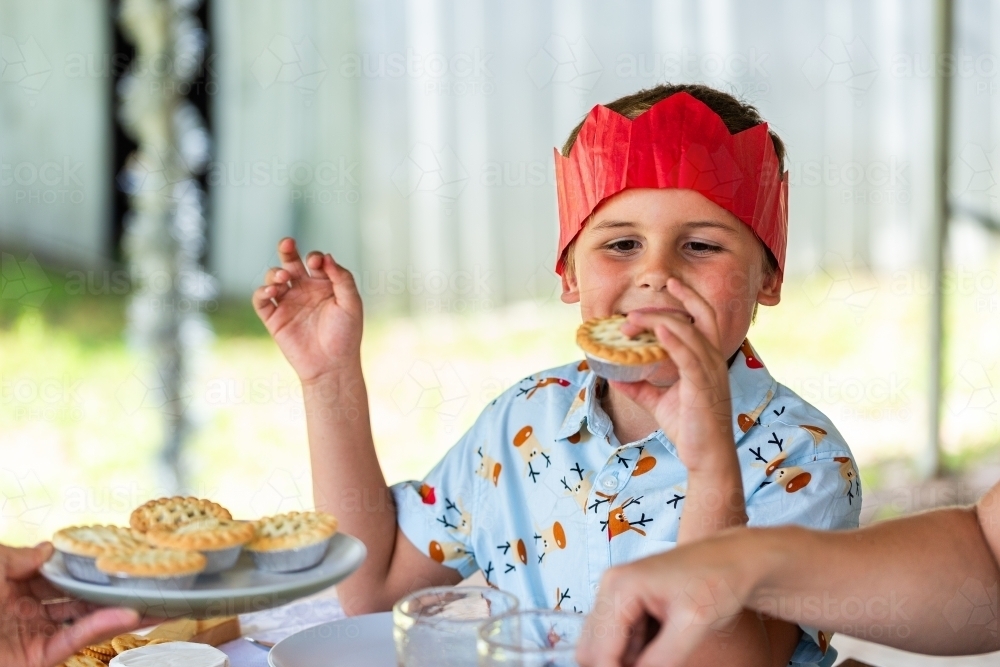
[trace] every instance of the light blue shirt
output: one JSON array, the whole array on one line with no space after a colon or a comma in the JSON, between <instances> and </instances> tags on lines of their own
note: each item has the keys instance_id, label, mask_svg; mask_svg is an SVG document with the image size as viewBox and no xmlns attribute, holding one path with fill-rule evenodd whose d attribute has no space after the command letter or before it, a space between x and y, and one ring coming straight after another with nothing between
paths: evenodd
<instances>
[{"instance_id":1,"label":"light blue shirt","mask_svg":"<svg viewBox=\"0 0 1000 667\"><path fill-rule=\"evenodd\" d=\"M687 472L674 446L659 429L634 443L620 444L599 399L606 386L582 361L535 374L514 385L486 407L477 420L424 480L394 485L399 527L411 542L434 559L458 570L465 577L481 569L489 584L518 595L523 608L554 608L587 613L591 608L602 573L609 567L674 548L686 494ZM747 341L735 357L729 371L736 453L741 466L749 526L799 525L817 529L845 529L858 527L862 489L849 447L825 415L773 379ZM792 663L831 665L837 652L828 649L829 634L803 627L804 633Z\"/></svg>"}]
</instances>

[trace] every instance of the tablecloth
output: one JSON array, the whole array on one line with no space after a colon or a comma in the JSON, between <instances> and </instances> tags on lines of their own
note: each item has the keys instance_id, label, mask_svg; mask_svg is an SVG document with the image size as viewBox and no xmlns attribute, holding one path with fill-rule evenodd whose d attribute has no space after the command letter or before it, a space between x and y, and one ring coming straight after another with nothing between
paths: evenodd
<instances>
[{"instance_id":1,"label":"tablecloth","mask_svg":"<svg viewBox=\"0 0 1000 667\"><path fill-rule=\"evenodd\" d=\"M328 594L321 594L317 596L297 601L282 607L239 616L243 635L266 641L277 642L301 630L323 623L346 617L338 600ZM231 667L268 667L267 651L241 638L218 647L229 656Z\"/></svg>"}]
</instances>

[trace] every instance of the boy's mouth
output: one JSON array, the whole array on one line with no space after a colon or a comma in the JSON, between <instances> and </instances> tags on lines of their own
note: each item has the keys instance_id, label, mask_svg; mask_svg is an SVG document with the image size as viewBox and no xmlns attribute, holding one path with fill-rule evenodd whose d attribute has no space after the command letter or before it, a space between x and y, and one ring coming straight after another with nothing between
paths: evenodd
<instances>
[{"instance_id":1,"label":"boy's mouth","mask_svg":"<svg viewBox=\"0 0 1000 667\"><path fill-rule=\"evenodd\" d=\"M687 311L678 308L662 307L643 307L639 308L636 308L620 313L626 315L631 312L644 313L658 313L676 315L689 320L693 322L693 318Z\"/></svg>"}]
</instances>

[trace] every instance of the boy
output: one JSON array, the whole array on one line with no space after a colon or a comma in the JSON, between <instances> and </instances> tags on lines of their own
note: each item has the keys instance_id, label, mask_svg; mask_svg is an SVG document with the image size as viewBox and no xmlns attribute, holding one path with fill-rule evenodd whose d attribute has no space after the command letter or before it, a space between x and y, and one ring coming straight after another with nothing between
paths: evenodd
<instances>
[{"instance_id":1,"label":"boy","mask_svg":"<svg viewBox=\"0 0 1000 667\"><path fill-rule=\"evenodd\" d=\"M498 397L425 480L387 488L374 452L360 364L361 303L351 275L329 256L312 253L302 263L290 238L278 244L283 267L272 269L253 299L259 314L304 384L316 502L340 516L345 531L361 538L370 549L367 563L338 589L349 614L388 609L405 592L428 585L456 583L480 568L489 584L518 594L523 606L589 612L604 569L736 526L797 523L821 529L857 527L861 492L849 449L826 417L773 380L745 338L757 305L779 302L787 225L783 147L752 108L721 92L701 86L660 86L595 108L575 130L557 160L560 213L559 271L565 303L579 303L583 319L626 313L625 335L651 329L674 363L676 380L670 387L604 382L583 361L530 376ZM690 664L784 665L790 662L831 664L824 634L745 613L731 627L730 641L702 644Z\"/></svg>"}]
</instances>

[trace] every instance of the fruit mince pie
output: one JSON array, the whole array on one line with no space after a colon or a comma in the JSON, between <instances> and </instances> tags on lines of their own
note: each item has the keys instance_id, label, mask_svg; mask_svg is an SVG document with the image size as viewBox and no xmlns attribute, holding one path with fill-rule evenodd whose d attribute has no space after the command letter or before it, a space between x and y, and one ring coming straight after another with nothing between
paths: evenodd
<instances>
[{"instance_id":1,"label":"fruit mince pie","mask_svg":"<svg viewBox=\"0 0 1000 667\"><path fill-rule=\"evenodd\" d=\"M253 523L208 517L204 517L187 522L168 530L157 527L148 531L145 535L148 542L155 547L194 551L198 551L206 557L207 561L203 574L213 574L232 568L238 559L244 545L255 536L255 528Z\"/></svg>"},{"instance_id":2,"label":"fruit mince pie","mask_svg":"<svg viewBox=\"0 0 1000 667\"><path fill-rule=\"evenodd\" d=\"M676 370L669 360L669 355L651 331L644 331L631 338L620 331L627 318L623 315L614 315L609 317L589 319L578 327L576 341L585 353L590 367L598 375L607 379L624 382L648 381L665 387L676 381Z\"/></svg>"},{"instance_id":3,"label":"fruit mince pie","mask_svg":"<svg viewBox=\"0 0 1000 667\"><path fill-rule=\"evenodd\" d=\"M201 519L210 518L233 520L229 511L217 503L204 499L177 496L152 500L134 510L130 517L130 525L134 532L143 534L151 530L172 530L183 524Z\"/></svg>"},{"instance_id":4,"label":"fruit mince pie","mask_svg":"<svg viewBox=\"0 0 1000 667\"><path fill-rule=\"evenodd\" d=\"M338 524L337 519L328 513L318 512L291 512L261 519L256 522L256 536L246 547L253 557L255 564L259 569L278 572L291 572L310 568L319 563L325 555L331 539L337 530Z\"/></svg>"},{"instance_id":5,"label":"fruit mince pie","mask_svg":"<svg viewBox=\"0 0 1000 667\"><path fill-rule=\"evenodd\" d=\"M133 588L169 590L185 590L192 587L197 576L206 568L206 557L199 552L172 549L148 548L122 549L105 554L96 559L96 568L106 574L112 585Z\"/></svg>"},{"instance_id":6,"label":"fruit mince pie","mask_svg":"<svg viewBox=\"0 0 1000 667\"><path fill-rule=\"evenodd\" d=\"M114 550L141 548L148 545L141 539L133 535L129 529L110 525L88 525L67 527L55 533L52 540L54 547L61 555L66 569L74 578L92 583L109 584L107 576L95 568L95 558Z\"/></svg>"}]
</instances>

